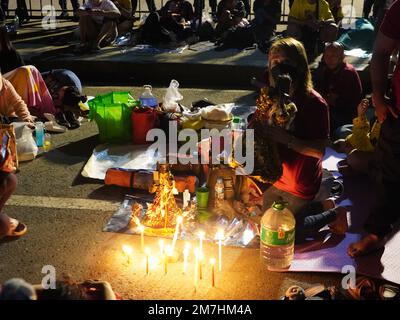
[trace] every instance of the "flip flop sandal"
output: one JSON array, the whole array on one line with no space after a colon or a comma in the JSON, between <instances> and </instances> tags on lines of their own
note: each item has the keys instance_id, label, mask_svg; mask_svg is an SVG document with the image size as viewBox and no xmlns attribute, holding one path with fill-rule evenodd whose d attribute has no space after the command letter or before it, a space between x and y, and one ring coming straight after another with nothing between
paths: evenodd
<instances>
[{"instance_id":1,"label":"flip flop sandal","mask_svg":"<svg viewBox=\"0 0 400 320\"><path fill-rule=\"evenodd\" d=\"M392 285L386 284L379 286L379 295L381 300L400 300L400 288Z\"/></svg>"},{"instance_id":2,"label":"flip flop sandal","mask_svg":"<svg viewBox=\"0 0 400 320\"><path fill-rule=\"evenodd\" d=\"M365 277L359 277L356 281L356 287L347 289L347 293L355 300L375 300L379 298L377 294L375 283L371 280Z\"/></svg>"},{"instance_id":3,"label":"flip flop sandal","mask_svg":"<svg viewBox=\"0 0 400 320\"><path fill-rule=\"evenodd\" d=\"M281 297L281 300L305 300L306 296L305 295L305 291L302 287L295 285L288 288L285 293L285 296Z\"/></svg>"},{"instance_id":4,"label":"flip flop sandal","mask_svg":"<svg viewBox=\"0 0 400 320\"><path fill-rule=\"evenodd\" d=\"M23 235L27 232L27 226L24 224L13 218L10 218L10 222L12 222L15 226L15 228L11 229L8 235L6 236L11 237L19 237Z\"/></svg>"}]
</instances>

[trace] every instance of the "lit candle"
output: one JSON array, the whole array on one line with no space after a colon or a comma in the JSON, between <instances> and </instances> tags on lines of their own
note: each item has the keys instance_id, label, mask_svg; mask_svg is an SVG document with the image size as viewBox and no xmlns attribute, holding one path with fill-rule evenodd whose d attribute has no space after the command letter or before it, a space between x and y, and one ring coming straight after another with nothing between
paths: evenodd
<instances>
[{"instance_id":1,"label":"lit candle","mask_svg":"<svg viewBox=\"0 0 400 320\"><path fill-rule=\"evenodd\" d=\"M215 287L215 259L213 258L210 259L211 269L211 279L212 287Z\"/></svg>"},{"instance_id":2,"label":"lit candle","mask_svg":"<svg viewBox=\"0 0 400 320\"><path fill-rule=\"evenodd\" d=\"M164 271L165 275L167 274L168 270L168 261L169 257L171 254L171 248L170 246L166 246L164 252Z\"/></svg>"},{"instance_id":3,"label":"lit candle","mask_svg":"<svg viewBox=\"0 0 400 320\"><path fill-rule=\"evenodd\" d=\"M186 243L185 246L183 253L184 257L183 266L183 274L186 274L187 269L188 257L190 249L190 243Z\"/></svg>"},{"instance_id":4,"label":"lit candle","mask_svg":"<svg viewBox=\"0 0 400 320\"><path fill-rule=\"evenodd\" d=\"M203 251L203 239L204 241L205 232L204 231L200 231L198 234L199 238L199 254L201 255Z\"/></svg>"},{"instance_id":5,"label":"lit candle","mask_svg":"<svg viewBox=\"0 0 400 320\"><path fill-rule=\"evenodd\" d=\"M173 238L171 250L170 255L172 256L174 252L174 250L176 243L179 232L179 227L183 220L183 218L182 216L178 216L177 219L175 231Z\"/></svg>"},{"instance_id":6,"label":"lit candle","mask_svg":"<svg viewBox=\"0 0 400 320\"><path fill-rule=\"evenodd\" d=\"M141 234L141 250L143 253L144 249L144 233L145 227L142 225L140 225L139 228L139 230Z\"/></svg>"},{"instance_id":7,"label":"lit candle","mask_svg":"<svg viewBox=\"0 0 400 320\"><path fill-rule=\"evenodd\" d=\"M145 250L146 258L146 275L150 274L149 273L149 261L150 251L151 253L150 248L146 248Z\"/></svg>"},{"instance_id":8,"label":"lit candle","mask_svg":"<svg viewBox=\"0 0 400 320\"><path fill-rule=\"evenodd\" d=\"M194 281L195 289L197 288L198 282L198 268L199 262L198 264L199 260L199 250L197 247L195 250L195 260L194 277Z\"/></svg>"},{"instance_id":9,"label":"lit candle","mask_svg":"<svg viewBox=\"0 0 400 320\"><path fill-rule=\"evenodd\" d=\"M127 258L127 264L130 264L131 260L131 258L133 251L132 247L125 245L123 245L122 248L123 253Z\"/></svg>"},{"instance_id":10,"label":"lit candle","mask_svg":"<svg viewBox=\"0 0 400 320\"><path fill-rule=\"evenodd\" d=\"M218 241L218 270L221 271L222 269L222 241L224 237L224 235L223 230L218 230L216 237Z\"/></svg>"},{"instance_id":11,"label":"lit candle","mask_svg":"<svg viewBox=\"0 0 400 320\"><path fill-rule=\"evenodd\" d=\"M201 252L199 252L199 279L202 280L202 267L203 257L203 253Z\"/></svg>"},{"instance_id":12,"label":"lit candle","mask_svg":"<svg viewBox=\"0 0 400 320\"><path fill-rule=\"evenodd\" d=\"M164 253L164 241L163 239L159 239L159 243L160 255L162 256Z\"/></svg>"}]
</instances>

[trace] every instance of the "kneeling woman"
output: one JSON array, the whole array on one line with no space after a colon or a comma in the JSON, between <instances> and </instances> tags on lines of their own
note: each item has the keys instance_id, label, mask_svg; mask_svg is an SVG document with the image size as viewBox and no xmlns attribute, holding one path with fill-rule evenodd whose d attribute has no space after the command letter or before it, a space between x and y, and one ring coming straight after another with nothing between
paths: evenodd
<instances>
[{"instance_id":1,"label":"kneeling woman","mask_svg":"<svg viewBox=\"0 0 400 320\"><path fill-rule=\"evenodd\" d=\"M290 75L292 82L289 92L290 99L297 107L297 112L290 129L286 130L277 126L270 126L266 123L258 126L262 128L255 134L261 134L264 138L277 143L283 170L283 174L274 184L270 186L264 194L264 201L263 206L264 210L268 208L277 200L283 200L287 202L290 210L294 213L296 220L296 242L304 240L310 233L314 233L328 224L332 232L342 234L347 230L346 209L341 207L336 208L331 200L320 203L312 202L320 188L322 177L322 160L329 137L329 116L328 107L325 101L312 87L311 76L304 47L300 42L292 38L276 40L271 47L268 58L268 78L269 86L276 87L277 75L284 73Z\"/></svg>"}]
</instances>

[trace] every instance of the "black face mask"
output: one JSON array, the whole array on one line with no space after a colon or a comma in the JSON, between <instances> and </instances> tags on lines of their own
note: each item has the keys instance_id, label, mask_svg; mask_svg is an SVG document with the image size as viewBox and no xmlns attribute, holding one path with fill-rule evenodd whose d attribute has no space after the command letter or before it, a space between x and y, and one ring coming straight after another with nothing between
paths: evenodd
<instances>
[{"instance_id":1,"label":"black face mask","mask_svg":"<svg viewBox=\"0 0 400 320\"><path fill-rule=\"evenodd\" d=\"M275 83L279 82L278 81L279 76L286 75L290 77L292 81L296 81L297 71L296 66L292 63L287 60L284 61L274 66L270 71Z\"/></svg>"}]
</instances>

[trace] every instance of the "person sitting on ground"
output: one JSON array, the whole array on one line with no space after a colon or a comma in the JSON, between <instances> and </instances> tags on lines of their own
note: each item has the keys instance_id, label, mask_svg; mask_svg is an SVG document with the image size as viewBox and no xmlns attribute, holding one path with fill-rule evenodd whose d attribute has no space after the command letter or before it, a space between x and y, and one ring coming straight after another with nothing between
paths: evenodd
<instances>
[{"instance_id":1,"label":"person sitting on ground","mask_svg":"<svg viewBox=\"0 0 400 320\"><path fill-rule=\"evenodd\" d=\"M386 97L389 65L392 53L400 47L400 26L399 22L400 12L400 1L396 1L389 9L383 21L377 36L371 61L372 100L378 120L382 125L377 145L373 154L373 158L369 165L369 177L377 184L374 191L378 196L377 204L370 212L364 227L367 232L360 240L349 245L347 252L349 256L356 257L366 254L384 245L385 239L394 231L394 227L400 218L400 211L398 207L398 202L400 186L400 113L400 62L397 63L392 80L393 101L388 101Z\"/></svg>"},{"instance_id":2,"label":"person sitting on ground","mask_svg":"<svg viewBox=\"0 0 400 320\"><path fill-rule=\"evenodd\" d=\"M117 38L117 24L118 20L121 16L121 13L111 0L89 0L75 12L79 18L79 23L80 37L81 43L79 48L78 46L79 51L84 52L93 50L96 51L112 43Z\"/></svg>"},{"instance_id":3,"label":"person sitting on ground","mask_svg":"<svg viewBox=\"0 0 400 320\"><path fill-rule=\"evenodd\" d=\"M326 0L295 0L292 5L289 14L287 31L286 29L287 36L293 37L303 42L305 46L308 55L312 58L314 57L315 49L318 39L322 42L331 42L336 40L338 31L338 28L334 21L334 18Z\"/></svg>"},{"instance_id":4,"label":"person sitting on ground","mask_svg":"<svg viewBox=\"0 0 400 320\"><path fill-rule=\"evenodd\" d=\"M147 18L142 29L142 37L145 42L155 45L162 44L170 44L174 46L181 42L186 42L189 44L196 42L194 31L191 26L191 23L195 16L192 4L185 0L168 0L165 4L159 11L151 13Z\"/></svg>"},{"instance_id":5,"label":"person sitting on ground","mask_svg":"<svg viewBox=\"0 0 400 320\"><path fill-rule=\"evenodd\" d=\"M117 26L118 35L123 35L127 33L132 31L133 27L134 19L132 5L132 0L112 0L121 13L121 16L118 21Z\"/></svg>"},{"instance_id":6,"label":"person sitting on ground","mask_svg":"<svg viewBox=\"0 0 400 320\"><path fill-rule=\"evenodd\" d=\"M330 111L330 115L331 137L333 141L337 139L344 138L340 136L340 132L335 131L344 125L352 123L352 119L357 115L357 107L362 98L362 87L360 78L357 72L353 66L345 61L344 50L342 44L335 42L326 44L322 60L315 73L314 81L316 89L328 103Z\"/></svg>"},{"instance_id":7,"label":"person sitting on ground","mask_svg":"<svg viewBox=\"0 0 400 320\"><path fill-rule=\"evenodd\" d=\"M344 174L349 174L349 170L353 173L358 173L367 174L368 172L369 163L373 157L373 153L379 137L381 125L378 121L375 121L371 130L370 123L366 117L366 113L369 105L369 100L364 98L360 104L359 104L357 109L358 113L357 117L353 119L352 133L345 138L347 139L340 139L335 141L333 147L338 152L347 154L346 165L341 167L340 171Z\"/></svg>"},{"instance_id":8,"label":"person sitting on ground","mask_svg":"<svg viewBox=\"0 0 400 320\"><path fill-rule=\"evenodd\" d=\"M219 51L230 48L243 49L254 45L256 41L255 36L249 21L245 18L246 12L242 1L238 0L221 0L218 6L217 14L218 20L216 28L216 34L217 38L216 45L218 46L215 50Z\"/></svg>"},{"instance_id":9,"label":"person sitting on ground","mask_svg":"<svg viewBox=\"0 0 400 320\"><path fill-rule=\"evenodd\" d=\"M15 300L116 300L120 300L120 298L113 290L109 282L96 280L88 280L80 283L76 283L67 278L64 280L57 280L55 284L55 289L44 289L42 285L33 285L20 278L13 278L0 285L0 300L6 300L10 301Z\"/></svg>"},{"instance_id":10,"label":"person sitting on ground","mask_svg":"<svg viewBox=\"0 0 400 320\"><path fill-rule=\"evenodd\" d=\"M268 44L271 39L275 34L276 26L279 22L281 18L281 10L282 0L255 0L253 6L254 18L251 22L253 27L256 39L260 49L264 52L266 52L268 48Z\"/></svg>"},{"instance_id":11,"label":"person sitting on ground","mask_svg":"<svg viewBox=\"0 0 400 320\"><path fill-rule=\"evenodd\" d=\"M71 129L79 128L80 124L76 117L80 115L82 108L82 104L87 101L87 97L83 93L82 85L80 80L76 74L70 70L64 69L54 69L50 71L42 73L42 76L51 95L56 109L56 119L59 124Z\"/></svg>"},{"instance_id":12,"label":"person sitting on ground","mask_svg":"<svg viewBox=\"0 0 400 320\"><path fill-rule=\"evenodd\" d=\"M6 26L3 24L0 28L0 68L4 74L17 68L25 65L24 60L18 52L10 40L7 30Z\"/></svg>"},{"instance_id":13,"label":"person sitting on ground","mask_svg":"<svg viewBox=\"0 0 400 320\"><path fill-rule=\"evenodd\" d=\"M282 176L264 192L263 213L276 201L281 200L288 202L288 207L293 213L296 219L296 241L300 242L305 240L308 235L314 234L323 227L328 225L333 233L342 234L347 231L346 209L342 207L335 207L333 201L313 202L320 188L322 179L322 160L329 137L329 116L328 107L325 101L313 88L310 71L305 50L301 42L292 38L277 39L272 45L268 57L268 86L275 87L279 75L288 74L292 80L290 88L290 100L298 107L292 126L289 131L277 126L271 126L267 124L256 124L256 134L262 134L264 138L277 143L283 170ZM256 123L252 121L248 126L253 127Z\"/></svg>"},{"instance_id":14,"label":"person sitting on ground","mask_svg":"<svg viewBox=\"0 0 400 320\"><path fill-rule=\"evenodd\" d=\"M215 31L217 37L219 38L224 37L224 35L230 28L238 26L245 26L247 20L244 18L246 15L243 2L239 0L222 0L218 3L217 10L217 23Z\"/></svg>"},{"instance_id":15,"label":"person sitting on ground","mask_svg":"<svg viewBox=\"0 0 400 320\"><path fill-rule=\"evenodd\" d=\"M38 117L43 117L43 113L55 113L54 104L40 73L34 66L26 66L22 58L11 42L7 33L5 26L0 26L0 71L2 69L3 77L10 81L16 91L26 104L31 114Z\"/></svg>"},{"instance_id":16,"label":"person sitting on ground","mask_svg":"<svg viewBox=\"0 0 400 320\"><path fill-rule=\"evenodd\" d=\"M8 217L3 211L5 205L7 201L15 191L17 183L17 179L15 174L7 168L1 167L0 170L0 239L7 237L18 237L23 235L26 233L27 229L26 225L13 218ZM10 82L3 77L0 69L0 115L7 117L14 117L18 116L20 120L25 122L30 128L34 128L34 123L27 107L25 103L17 93ZM3 152L0 156L0 163L4 166L5 161Z\"/></svg>"}]
</instances>

